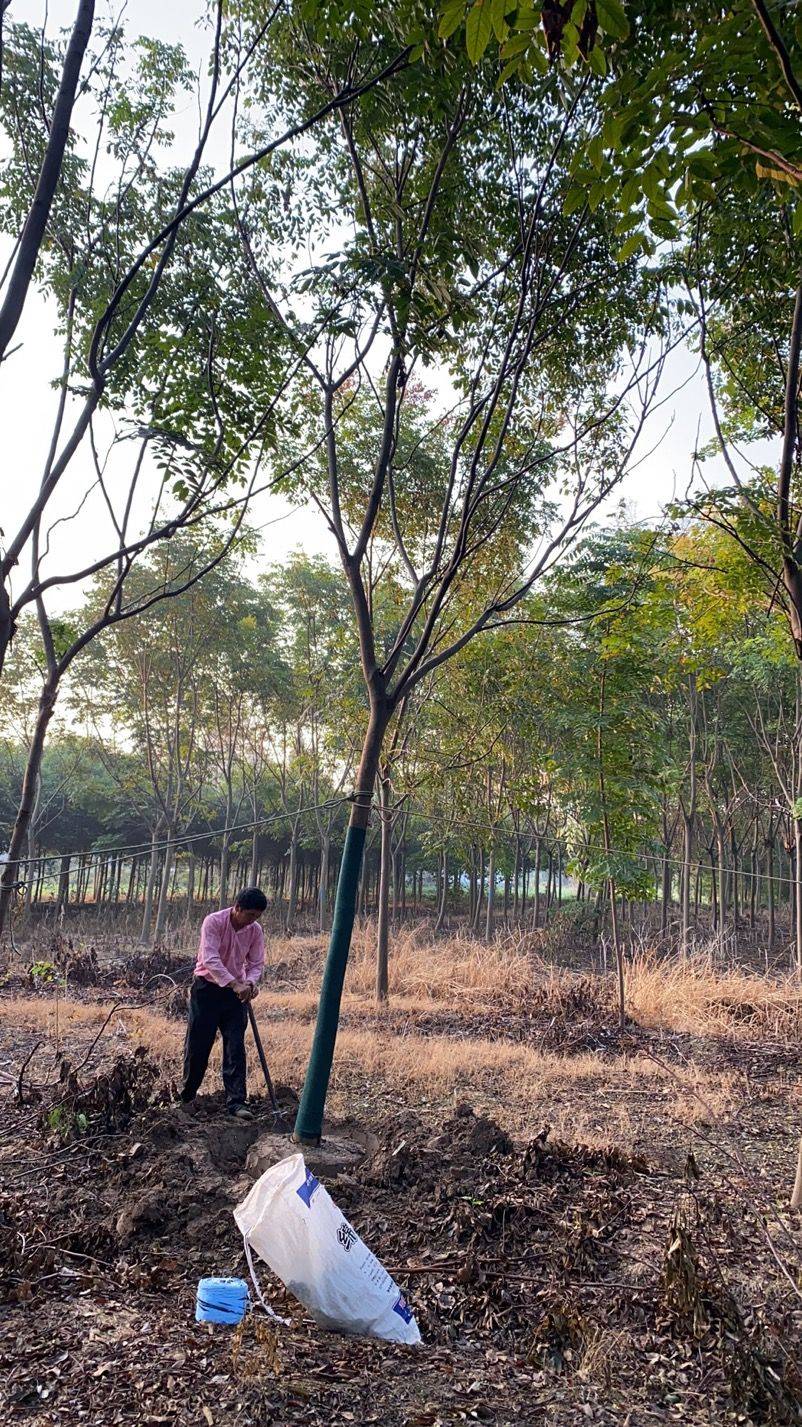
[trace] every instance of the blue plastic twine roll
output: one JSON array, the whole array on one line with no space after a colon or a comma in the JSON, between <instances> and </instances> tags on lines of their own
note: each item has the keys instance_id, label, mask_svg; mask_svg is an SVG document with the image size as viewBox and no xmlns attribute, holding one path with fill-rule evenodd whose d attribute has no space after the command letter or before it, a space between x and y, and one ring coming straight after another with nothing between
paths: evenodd
<instances>
[{"instance_id":1,"label":"blue plastic twine roll","mask_svg":"<svg viewBox=\"0 0 802 1427\"><path fill-rule=\"evenodd\" d=\"M248 1286L242 1278L201 1278L197 1286L195 1320L223 1324L236 1324L243 1320L245 1314L248 1298Z\"/></svg>"}]
</instances>

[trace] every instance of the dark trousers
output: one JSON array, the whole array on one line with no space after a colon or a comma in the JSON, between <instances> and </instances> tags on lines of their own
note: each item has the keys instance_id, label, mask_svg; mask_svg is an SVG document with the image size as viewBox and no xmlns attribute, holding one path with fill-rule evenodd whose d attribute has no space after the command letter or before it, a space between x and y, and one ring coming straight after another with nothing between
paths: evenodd
<instances>
[{"instance_id":1,"label":"dark trousers","mask_svg":"<svg viewBox=\"0 0 802 1427\"><path fill-rule=\"evenodd\" d=\"M245 1031L247 1019L246 1006L229 986L222 987L201 977L195 977L191 988L184 1053L183 1079L181 1098L186 1103L194 1098L202 1082L217 1033L221 1033L223 1045L222 1075L228 1109L232 1111L246 1101L246 1072Z\"/></svg>"}]
</instances>

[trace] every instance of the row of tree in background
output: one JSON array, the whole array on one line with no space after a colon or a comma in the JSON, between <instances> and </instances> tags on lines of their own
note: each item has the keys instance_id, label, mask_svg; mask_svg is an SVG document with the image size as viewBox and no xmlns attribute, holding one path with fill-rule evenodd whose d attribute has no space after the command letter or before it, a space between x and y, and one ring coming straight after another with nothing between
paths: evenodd
<instances>
[{"instance_id":1,"label":"row of tree in background","mask_svg":"<svg viewBox=\"0 0 802 1427\"><path fill-rule=\"evenodd\" d=\"M791 945L802 965L802 759L802 686L780 616L767 609L758 571L733 539L699 520L669 531L628 525L622 517L614 529L597 531L522 607L518 623L487 634L423 683L399 710L383 753L359 905L378 914L379 986L385 983L391 919L426 905L439 926L460 917L490 939L500 924L536 929L569 894L595 935L627 938L621 923L684 948L712 936L729 949L759 924L768 955ZM57 727L32 778L37 790L17 900L22 909L136 904L143 940L158 939L197 904L225 903L244 880L265 882L286 926L327 926L366 710L346 593L332 566L299 554L259 575L247 540L195 585L156 606L145 629L134 621L107 632L73 666ZM9 837L27 762L39 756L31 735L42 656L34 621L21 627L2 683L2 824ZM168 578L194 555L177 540L143 567L143 579ZM374 615L380 639L393 640L399 617L390 582ZM90 607L105 596L100 583L86 599Z\"/></svg>"}]
</instances>

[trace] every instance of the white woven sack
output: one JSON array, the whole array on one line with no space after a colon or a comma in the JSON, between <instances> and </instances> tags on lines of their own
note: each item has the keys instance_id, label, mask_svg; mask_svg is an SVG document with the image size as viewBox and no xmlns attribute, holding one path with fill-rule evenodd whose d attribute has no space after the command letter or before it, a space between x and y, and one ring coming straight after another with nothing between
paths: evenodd
<instances>
[{"instance_id":1,"label":"white woven sack","mask_svg":"<svg viewBox=\"0 0 802 1427\"><path fill-rule=\"evenodd\" d=\"M367 1335L398 1343L418 1344L421 1340L417 1324L401 1290L335 1205L325 1188L306 1167L302 1153L297 1153L279 1162L262 1175L233 1214L244 1239L306 1308L321 1327L346 1333Z\"/></svg>"}]
</instances>

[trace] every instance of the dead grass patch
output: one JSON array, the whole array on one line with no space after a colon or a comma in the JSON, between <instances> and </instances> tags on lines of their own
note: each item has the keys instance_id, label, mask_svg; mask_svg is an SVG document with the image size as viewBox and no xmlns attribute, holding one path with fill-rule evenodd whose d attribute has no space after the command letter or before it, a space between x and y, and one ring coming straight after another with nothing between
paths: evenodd
<instances>
[{"instance_id":1,"label":"dead grass patch","mask_svg":"<svg viewBox=\"0 0 802 1427\"><path fill-rule=\"evenodd\" d=\"M783 1040L798 1038L802 1029L802 991L795 978L769 978L739 969L716 966L711 956L702 954L684 959L658 960L653 954L646 953L634 957L627 967L627 997L630 1014L643 1025L700 1034L765 1036Z\"/></svg>"},{"instance_id":2,"label":"dead grass patch","mask_svg":"<svg viewBox=\"0 0 802 1427\"><path fill-rule=\"evenodd\" d=\"M339 1034L332 1084L335 1105L346 1102L355 1072L371 1086L383 1086L413 1104L423 1098L462 1098L487 1108L508 1128L521 1134L538 1130L546 1119L563 1139L598 1144L635 1144L639 1128L656 1115L686 1127L729 1112L735 1102L736 1078L732 1073L709 1074L695 1067L666 1068L641 1055L602 1056L589 1051L567 1056L521 1044L474 1037L399 1035L380 1027L344 1026ZM148 1009L119 1010L105 1033L110 1045L142 1043L172 1074L177 1072L183 1036L182 1024ZM299 1086L307 1063L313 1028L312 1022L291 1016L272 1017L260 1002L257 1012L273 1078ZM0 1017L6 1024L39 1032L54 1043L56 1027L53 1001L18 996L0 1002ZM65 1000L59 1006L59 1034L62 1041L79 1032L83 1043L101 1028L110 1006ZM219 1065L219 1051L211 1060L214 1073Z\"/></svg>"}]
</instances>

